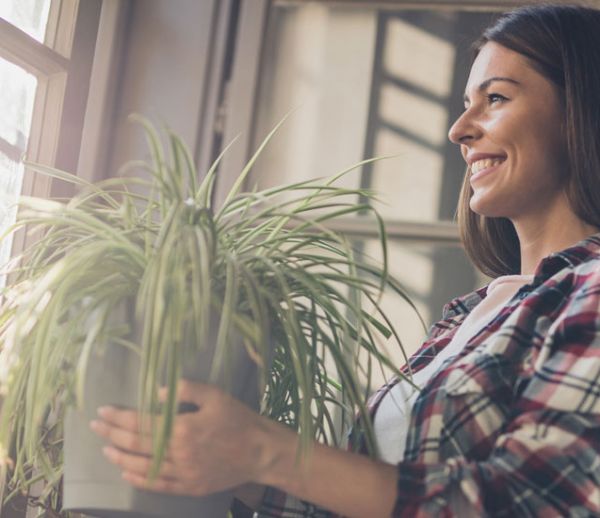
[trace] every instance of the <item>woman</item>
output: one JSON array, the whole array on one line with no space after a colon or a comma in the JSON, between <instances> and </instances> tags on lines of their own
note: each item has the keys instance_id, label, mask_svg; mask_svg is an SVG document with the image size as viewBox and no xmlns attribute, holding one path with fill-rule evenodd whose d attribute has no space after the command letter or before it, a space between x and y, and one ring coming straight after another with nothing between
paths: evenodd
<instances>
[{"instance_id":1,"label":"woman","mask_svg":"<svg viewBox=\"0 0 600 518\"><path fill-rule=\"evenodd\" d=\"M422 392L412 395L401 381L384 388L372 399L377 437L385 460L377 460L315 444L311 458L296 465L296 434L258 415L212 387L184 382L179 389L180 400L194 402L200 410L178 417L168 460L156 482L147 482L149 443L137 434L136 414L105 407L91 427L113 444L104 449L108 458L122 468L124 478L138 487L181 494L203 494L250 483L270 487L258 516L285 516L285 493L315 504L288 516L328 516L320 507L342 515L359 517L398 516L575 516L600 515L600 183L600 12L580 7L546 6L523 8L504 16L481 37L465 92L465 110L450 130L449 138L459 146L468 166L459 206L459 222L466 249L479 269L495 278L489 286L450 302L411 363Z\"/></svg>"}]
</instances>

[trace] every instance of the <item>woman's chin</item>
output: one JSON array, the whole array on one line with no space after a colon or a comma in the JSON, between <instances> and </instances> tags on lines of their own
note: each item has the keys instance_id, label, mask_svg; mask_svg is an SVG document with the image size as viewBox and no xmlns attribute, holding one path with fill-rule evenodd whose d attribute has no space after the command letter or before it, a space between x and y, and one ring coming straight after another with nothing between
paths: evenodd
<instances>
[{"instance_id":1,"label":"woman's chin","mask_svg":"<svg viewBox=\"0 0 600 518\"><path fill-rule=\"evenodd\" d=\"M485 202L485 200L483 200L479 197L477 195L473 195L470 200L469 205L470 209L478 215L483 216L491 217L491 213L490 215L489 212L490 207Z\"/></svg>"},{"instance_id":2,"label":"woman's chin","mask_svg":"<svg viewBox=\"0 0 600 518\"><path fill-rule=\"evenodd\" d=\"M470 209L478 215L492 218L493 217L506 217L506 214L499 210L495 205L497 205L490 202L490 200L486 200L482 197L478 197L475 195L473 195L470 200L469 205Z\"/></svg>"}]
</instances>

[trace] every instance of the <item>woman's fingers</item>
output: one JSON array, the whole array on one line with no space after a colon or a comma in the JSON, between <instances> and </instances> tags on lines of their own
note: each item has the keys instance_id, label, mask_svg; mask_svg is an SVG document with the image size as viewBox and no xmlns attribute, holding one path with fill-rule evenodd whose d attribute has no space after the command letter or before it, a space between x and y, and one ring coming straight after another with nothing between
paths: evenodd
<instances>
[{"instance_id":1,"label":"woman's fingers","mask_svg":"<svg viewBox=\"0 0 600 518\"><path fill-rule=\"evenodd\" d=\"M100 436L106 439L115 446L123 450L127 450L136 453L149 455L152 451L152 443L151 438L147 435L142 435L137 431L133 432L110 424L107 421L95 420L90 423L91 429Z\"/></svg>"},{"instance_id":2,"label":"woman's fingers","mask_svg":"<svg viewBox=\"0 0 600 518\"><path fill-rule=\"evenodd\" d=\"M137 410L121 409L111 406L104 406L97 409L98 415L101 419L110 424L117 427L134 432L138 432L141 428L148 429L152 424L152 416L144 416L143 422Z\"/></svg>"},{"instance_id":3,"label":"woman's fingers","mask_svg":"<svg viewBox=\"0 0 600 518\"><path fill-rule=\"evenodd\" d=\"M207 400L218 395L218 389L208 384L198 383L185 380L180 380L177 389L177 400L180 404L185 403L190 403L198 408ZM139 432L141 420L138 410L122 409L112 406L103 406L98 409L98 415L104 421L119 428L133 432ZM148 429L152 424L153 418L156 422L157 417L145 416L143 423L144 429ZM167 399L168 389L164 387L159 390L159 399L164 402Z\"/></svg>"},{"instance_id":4,"label":"woman's fingers","mask_svg":"<svg viewBox=\"0 0 600 518\"><path fill-rule=\"evenodd\" d=\"M182 380L178 385L176 401L180 404L186 403L195 408L177 415L174 420L167 454L157 479L150 481L148 477L152 464L151 427L148 423L140 434L140 418L136 411L105 407L99 410L99 419L91 425L92 429L107 441L105 456L122 470L124 479L139 488L175 494L201 495L223 490L257 479L257 466L264 464L260 457L265 457L265 443L264 424L261 417L231 396L211 385ZM160 399L165 400L167 390L160 391Z\"/></svg>"},{"instance_id":5,"label":"woman's fingers","mask_svg":"<svg viewBox=\"0 0 600 518\"><path fill-rule=\"evenodd\" d=\"M116 447L136 454L147 455L151 456L154 448L151 436L152 426L157 427L159 418L154 418L154 423L152 423L152 417L147 417L144 421L144 428L140 429L140 420L139 415L136 411L126 410L120 410L113 407L103 407L98 410L100 419L95 420L90 423L91 430L101 437L107 439L109 443ZM171 459L171 454L168 450L165 455L165 459Z\"/></svg>"},{"instance_id":6,"label":"woman's fingers","mask_svg":"<svg viewBox=\"0 0 600 518\"><path fill-rule=\"evenodd\" d=\"M103 453L109 461L118 466L125 472L131 473L146 479L152 469L153 461L151 457L130 452L119 449L112 446L107 446L103 448ZM164 479L176 479L179 469L168 459L164 459L160 467L158 477Z\"/></svg>"},{"instance_id":7,"label":"woman's fingers","mask_svg":"<svg viewBox=\"0 0 600 518\"><path fill-rule=\"evenodd\" d=\"M151 491L162 492L185 495L200 494L199 490L199 486L190 485L188 478L181 478L182 474L187 471L186 467L174 464L171 460L167 459L163 460L158 475L153 480L149 479L149 474L152 467L152 459L146 456L138 455L120 450L111 446L108 446L103 449L103 453L109 461L121 468L122 472L122 478L137 488Z\"/></svg>"}]
</instances>

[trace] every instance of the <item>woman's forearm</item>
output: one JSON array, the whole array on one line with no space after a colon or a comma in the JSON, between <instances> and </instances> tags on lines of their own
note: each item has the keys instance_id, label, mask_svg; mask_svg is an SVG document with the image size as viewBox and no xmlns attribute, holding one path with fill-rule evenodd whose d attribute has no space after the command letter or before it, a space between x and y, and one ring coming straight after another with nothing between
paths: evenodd
<instances>
[{"instance_id":1,"label":"woman's forearm","mask_svg":"<svg viewBox=\"0 0 600 518\"><path fill-rule=\"evenodd\" d=\"M296 433L276 423L270 421L265 423L265 441L269 441L268 446L264 448L263 464L258 482L278 489L342 515L350 517L363 518L391 517L396 495L397 472L395 466L372 460L364 456L347 452L320 444L314 444L308 452L300 457L297 456L299 441Z\"/></svg>"},{"instance_id":2,"label":"woman's forearm","mask_svg":"<svg viewBox=\"0 0 600 518\"><path fill-rule=\"evenodd\" d=\"M176 416L167 458L163 461L159 474L154 478L149 478L153 451L151 437L141 433L138 412L110 407L99 409L99 419L91 423L92 430L109 442L104 451L107 459L122 469L124 480L141 489L192 496L200 496L253 483L276 488L294 496L348 517L390 517L396 496L397 473L395 466L373 461L365 457L315 443L308 451L298 456L299 439L297 434L284 426L254 412L238 401L213 386L181 380L178 389L178 400L195 403L197 410ZM249 485L247 495L243 498L253 508L261 491Z\"/></svg>"}]
</instances>

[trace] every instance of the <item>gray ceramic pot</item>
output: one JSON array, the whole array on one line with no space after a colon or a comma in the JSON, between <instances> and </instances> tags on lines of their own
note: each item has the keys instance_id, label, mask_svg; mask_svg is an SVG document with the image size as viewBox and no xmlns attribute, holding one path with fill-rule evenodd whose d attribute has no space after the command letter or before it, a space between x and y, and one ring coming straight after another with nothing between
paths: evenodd
<instances>
[{"instance_id":1,"label":"gray ceramic pot","mask_svg":"<svg viewBox=\"0 0 600 518\"><path fill-rule=\"evenodd\" d=\"M103 352L95 351L90 359L85 382L84 408L68 410L65 424L63 509L70 511L105 518L140 518L144 517L185 518L220 518L226 516L233 497L230 491L199 498L174 496L138 490L123 482L119 470L105 459L101 451L106 442L90 431L89 424L97 415L96 411L99 406L111 404L122 407L135 408L137 399L137 389L139 358L137 354L121 346L111 346ZM230 393L253 408L258 410L258 378L256 366L248 356L243 345L235 344L236 355L231 378ZM202 350L187 357L184 363L184 377L194 381L206 381L213 352Z\"/></svg>"}]
</instances>

